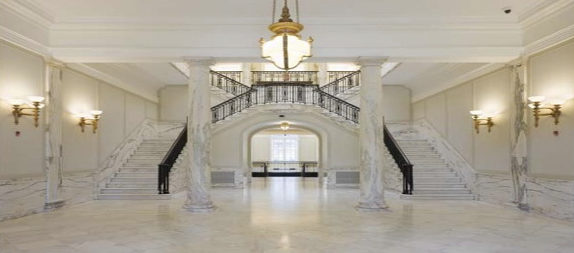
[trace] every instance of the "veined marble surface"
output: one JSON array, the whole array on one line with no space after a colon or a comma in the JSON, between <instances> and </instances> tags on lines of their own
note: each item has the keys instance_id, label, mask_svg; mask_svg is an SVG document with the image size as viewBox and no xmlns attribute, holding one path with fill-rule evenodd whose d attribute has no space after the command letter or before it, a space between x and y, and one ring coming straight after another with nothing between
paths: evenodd
<instances>
[{"instance_id":1,"label":"veined marble surface","mask_svg":"<svg viewBox=\"0 0 574 253\"><path fill-rule=\"evenodd\" d=\"M319 186L316 178L274 178L270 179L254 178L251 186L243 190L216 188L211 191L213 200L217 202L219 208L214 212L207 214L190 213L181 208L185 197L177 195L175 199L163 201L147 200L96 201L0 223L0 253L91 253L112 252L119 253L234 252L323 252L327 253L348 252L358 253L367 252L434 252L438 253L461 252L537 252L572 252L574 248L574 223L550 218L478 201L419 201L401 200L394 194L387 194L386 198L389 208L382 212L359 212L352 208L360 192L356 189L325 189Z\"/></svg>"}]
</instances>

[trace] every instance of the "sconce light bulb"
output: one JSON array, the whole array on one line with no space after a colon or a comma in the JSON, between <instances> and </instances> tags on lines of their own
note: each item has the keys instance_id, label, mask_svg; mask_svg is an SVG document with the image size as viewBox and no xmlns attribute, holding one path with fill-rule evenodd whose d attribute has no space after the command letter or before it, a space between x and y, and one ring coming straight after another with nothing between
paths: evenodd
<instances>
[{"instance_id":1,"label":"sconce light bulb","mask_svg":"<svg viewBox=\"0 0 574 253\"><path fill-rule=\"evenodd\" d=\"M543 102L546 98L545 96L532 96L528 98L528 100L534 103L539 102L539 103Z\"/></svg>"},{"instance_id":2,"label":"sconce light bulb","mask_svg":"<svg viewBox=\"0 0 574 253\"><path fill-rule=\"evenodd\" d=\"M21 99L8 99L8 102L12 105L17 105L19 106L25 104L25 101Z\"/></svg>"},{"instance_id":3,"label":"sconce light bulb","mask_svg":"<svg viewBox=\"0 0 574 253\"><path fill-rule=\"evenodd\" d=\"M474 116L480 116L484 113L480 110L473 110L469 112L471 113L470 114Z\"/></svg>"},{"instance_id":4,"label":"sconce light bulb","mask_svg":"<svg viewBox=\"0 0 574 253\"><path fill-rule=\"evenodd\" d=\"M102 114L104 112L100 110L93 110L89 112L91 113L90 114L94 116L98 116Z\"/></svg>"},{"instance_id":5,"label":"sconce light bulb","mask_svg":"<svg viewBox=\"0 0 574 253\"><path fill-rule=\"evenodd\" d=\"M566 101L566 99L562 98L554 98L550 99L548 103L552 105L563 105Z\"/></svg>"},{"instance_id":6,"label":"sconce light bulb","mask_svg":"<svg viewBox=\"0 0 574 253\"><path fill-rule=\"evenodd\" d=\"M281 129L285 131L289 129L289 123L287 122L282 122L280 126Z\"/></svg>"},{"instance_id":7,"label":"sconce light bulb","mask_svg":"<svg viewBox=\"0 0 574 253\"><path fill-rule=\"evenodd\" d=\"M44 97L38 96L29 96L27 97L29 101L34 102L40 103L44 101L45 99Z\"/></svg>"}]
</instances>

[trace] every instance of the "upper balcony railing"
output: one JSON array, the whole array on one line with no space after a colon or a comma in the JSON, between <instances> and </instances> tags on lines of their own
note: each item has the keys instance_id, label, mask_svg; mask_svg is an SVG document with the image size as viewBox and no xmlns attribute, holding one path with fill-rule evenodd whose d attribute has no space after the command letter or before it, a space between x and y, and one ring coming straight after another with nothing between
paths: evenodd
<instances>
[{"instance_id":1,"label":"upper balcony railing","mask_svg":"<svg viewBox=\"0 0 574 253\"><path fill-rule=\"evenodd\" d=\"M360 71L356 71L354 72L350 72L350 73L335 80L326 85L322 86L320 89L325 92L335 96L346 91L347 90L356 87L360 85Z\"/></svg>"},{"instance_id":2,"label":"upper balcony railing","mask_svg":"<svg viewBox=\"0 0 574 253\"><path fill-rule=\"evenodd\" d=\"M212 112L212 122L215 123L225 119L254 105L273 104L304 104L315 105L327 110L355 123L358 123L359 115L359 108L347 102L322 91L318 87L318 85L295 84L289 83L275 83L277 84L253 85L250 90L215 106L211 108Z\"/></svg>"},{"instance_id":3,"label":"upper balcony railing","mask_svg":"<svg viewBox=\"0 0 574 253\"><path fill-rule=\"evenodd\" d=\"M248 91L250 87L245 85L238 81L228 76L224 73L214 71L210 71L210 81L211 85L226 91L231 94L236 95L242 94ZM239 75L240 80L241 75ZM226 72L229 73L231 72Z\"/></svg>"},{"instance_id":4,"label":"upper balcony railing","mask_svg":"<svg viewBox=\"0 0 574 253\"><path fill-rule=\"evenodd\" d=\"M291 83L303 82L311 84L318 84L318 78L317 71L252 71L252 78L253 84L257 84L275 82Z\"/></svg>"},{"instance_id":5,"label":"upper balcony railing","mask_svg":"<svg viewBox=\"0 0 574 253\"><path fill-rule=\"evenodd\" d=\"M328 83L330 83L334 82L334 81L342 78L355 72L357 71L329 71L328 74Z\"/></svg>"},{"instance_id":6,"label":"upper balcony railing","mask_svg":"<svg viewBox=\"0 0 574 253\"><path fill-rule=\"evenodd\" d=\"M216 71L216 72L221 74L225 76L238 82L242 82L242 72L240 71Z\"/></svg>"}]
</instances>

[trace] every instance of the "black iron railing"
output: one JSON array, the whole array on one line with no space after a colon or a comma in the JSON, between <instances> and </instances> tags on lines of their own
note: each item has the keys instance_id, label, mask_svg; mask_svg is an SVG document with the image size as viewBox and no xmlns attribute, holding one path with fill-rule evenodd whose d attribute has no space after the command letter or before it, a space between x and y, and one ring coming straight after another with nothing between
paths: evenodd
<instances>
[{"instance_id":1,"label":"black iron railing","mask_svg":"<svg viewBox=\"0 0 574 253\"><path fill-rule=\"evenodd\" d=\"M318 84L318 80L317 71L252 71L252 80L254 84L273 82L306 82L312 84Z\"/></svg>"},{"instance_id":2,"label":"black iron railing","mask_svg":"<svg viewBox=\"0 0 574 253\"><path fill-rule=\"evenodd\" d=\"M219 72L214 71L210 71L210 81L211 85L219 88L229 93L234 95L238 95L247 92L250 88L250 87L243 84L238 81L231 78L226 75Z\"/></svg>"},{"instance_id":3,"label":"black iron railing","mask_svg":"<svg viewBox=\"0 0 574 253\"><path fill-rule=\"evenodd\" d=\"M242 82L242 72L240 71L216 71L216 72L228 77L229 78L234 80L238 82Z\"/></svg>"},{"instance_id":4,"label":"black iron railing","mask_svg":"<svg viewBox=\"0 0 574 253\"><path fill-rule=\"evenodd\" d=\"M360 85L360 71L355 71L331 82L330 83L325 85L320 88L323 91L332 95L336 95L354 87L356 87Z\"/></svg>"},{"instance_id":5,"label":"black iron railing","mask_svg":"<svg viewBox=\"0 0 574 253\"><path fill-rule=\"evenodd\" d=\"M215 123L225 119L254 105L271 104L306 104L318 106L355 123L358 123L359 115L359 108L345 101L323 91L319 89L317 85L274 83L276 84L257 85L253 85L249 91L223 102L211 108L212 112L212 122Z\"/></svg>"},{"instance_id":6,"label":"black iron railing","mask_svg":"<svg viewBox=\"0 0 574 253\"><path fill-rule=\"evenodd\" d=\"M412 195L413 187L413 165L408 159L396 141L391 134L387 127L385 125L384 130L384 142L387 148L400 169L403 176L403 194Z\"/></svg>"},{"instance_id":7,"label":"black iron railing","mask_svg":"<svg viewBox=\"0 0 574 253\"><path fill-rule=\"evenodd\" d=\"M345 101L330 94L325 92L318 88L314 94L314 104L336 114L343 117L347 120L349 120L355 123L359 123L359 113L360 109L356 106Z\"/></svg>"},{"instance_id":8,"label":"black iron railing","mask_svg":"<svg viewBox=\"0 0 574 253\"><path fill-rule=\"evenodd\" d=\"M185 146L187 142L187 124L180 133L177 138L172 145L160 164L158 166L158 194L169 194L169 176L171 169Z\"/></svg>"},{"instance_id":9,"label":"black iron railing","mask_svg":"<svg viewBox=\"0 0 574 253\"><path fill-rule=\"evenodd\" d=\"M328 74L328 83L330 83L342 78L355 72L357 71L328 71L327 76Z\"/></svg>"}]
</instances>

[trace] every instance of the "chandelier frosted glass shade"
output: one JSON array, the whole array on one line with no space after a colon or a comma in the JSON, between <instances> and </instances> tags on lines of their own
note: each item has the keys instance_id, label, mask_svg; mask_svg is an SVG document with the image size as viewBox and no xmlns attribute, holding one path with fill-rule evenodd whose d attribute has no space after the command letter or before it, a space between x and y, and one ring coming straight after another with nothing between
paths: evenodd
<instances>
[{"instance_id":1,"label":"chandelier frosted glass shade","mask_svg":"<svg viewBox=\"0 0 574 253\"><path fill-rule=\"evenodd\" d=\"M306 40L308 41L303 40L297 35L285 33L275 35L270 41L261 40L262 56L264 58L271 61L275 66L281 69L286 70L292 69L298 66L303 61L311 56L311 47L312 39Z\"/></svg>"}]
</instances>

